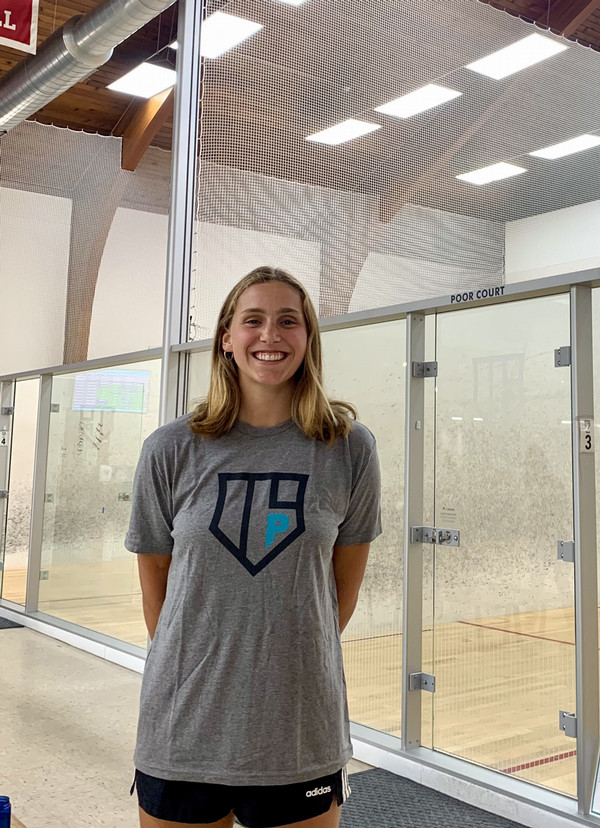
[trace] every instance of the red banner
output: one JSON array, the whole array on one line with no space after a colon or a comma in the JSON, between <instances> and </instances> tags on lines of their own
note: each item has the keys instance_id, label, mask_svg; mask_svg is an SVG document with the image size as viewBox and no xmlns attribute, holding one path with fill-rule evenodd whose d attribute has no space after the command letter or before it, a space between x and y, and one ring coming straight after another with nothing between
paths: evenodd
<instances>
[{"instance_id":1,"label":"red banner","mask_svg":"<svg viewBox=\"0 0 600 828\"><path fill-rule=\"evenodd\" d=\"M0 0L0 44L26 52L35 53L37 41L38 0Z\"/></svg>"}]
</instances>

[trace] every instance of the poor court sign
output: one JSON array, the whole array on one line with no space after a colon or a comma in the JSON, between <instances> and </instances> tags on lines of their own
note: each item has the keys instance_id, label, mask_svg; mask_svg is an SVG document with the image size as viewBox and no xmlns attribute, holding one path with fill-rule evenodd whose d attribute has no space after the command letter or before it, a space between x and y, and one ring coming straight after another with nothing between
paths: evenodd
<instances>
[{"instance_id":1,"label":"poor court sign","mask_svg":"<svg viewBox=\"0 0 600 828\"><path fill-rule=\"evenodd\" d=\"M38 11L38 0L0 0L0 44L22 51L33 53L36 51Z\"/></svg>"}]
</instances>

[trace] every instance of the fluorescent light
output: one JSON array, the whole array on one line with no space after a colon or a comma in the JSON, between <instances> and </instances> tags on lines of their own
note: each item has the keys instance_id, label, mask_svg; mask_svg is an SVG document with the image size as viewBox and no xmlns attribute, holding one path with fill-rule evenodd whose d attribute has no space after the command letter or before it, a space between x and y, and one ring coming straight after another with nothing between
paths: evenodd
<instances>
[{"instance_id":1,"label":"fluorescent light","mask_svg":"<svg viewBox=\"0 0 600 828\"><path fill-rule=\"evenodd\" d=\"M307 0L279 0L279 2L282 2L289 5L298 6L304 3Z\"/></svg>"},{"instance_id":2,"label":"fluorescent light","mask_svg":"<svg viewBox=\"0 0 600 828\"><path fill-rule=\"evenodd\" d=\"M534 33L504 48L466 66L466 68L478 73L497 79L501 79L524 69L563 51L568 47L549 38Z\"/></svg>"},{"instance_id":3,"label":"fluorescent light","mask_svg":"<svg viewBox=\"0 0 600 828\"><path fill-rule=\"evenodd\" d=\"M216 12L203 21L201 32L201 56L208 58L217 58L262 29L263 25L238 17L221 12ZM169 44L169 48L176 50L179 48L176 40Z\"/></svg>"},{"instance_id":4,"label":"fluorescent light","mask_svg":"<svg viewBox=\"0 0 600 828\"><path fill-rule=\"evenodd\" d=\"M175 70L149 63L144 62L108 86L110 90L145 98L150 98L167 89L175 84L176 74Z\"/></svg>"},{"instance_id":5,"label":"fluorescent light","mask_svg":"<svg viewBox=\"0 0 600 828\"><path fill-rule=\"evenodd\" d=\"M402 118L408 118L460 96L462 93L448 88L433 84L429 84L423 87L376 108L375 111L395 117Z\"/></svg>"},{"instance_id":6,"label":"fluorescent light","mask_svg":"<svg viewBox=\"0 0 600 828\"><path fill-rule=\"evenodd\" d=\"M381 128L381 125L350 119L348 119L332 127L307 137L306 140L331 145L338 145L370 133Z\"/></svg>"},{"instance_id":7,"label":"fluorescent light","mask_svg":"<svg viewBox=\"0 0 600 828\"><path fill-rule=\"evenodd\" d=\"M529 153L532 156L548 159L555 159L572 154L600 145L600 136L588 134L584 134L569 140Z\"/></svg>"},{"instance_id":8,"label":"fluorescent light","mask_svg":"<svg viewBox=\"0 0 600 828\"><path fill-rule=\"evenodd\" d=\"M484 421L484 419L479 417L475 417L474 416L473 421L482 422Z\"/></svg>"},{"instance_id":9,"label":"fluorescent light","mask_svg":"<svg viewBox=\"0 0 600 828\"><path fill-rule=\"evenodd\" d=\"M248 20L221 12L216 12L203 21L201 31L201 53L204 58L215 58L220 56L262 29L263 25Z\"/></svg>"},{"instance_id":10,"label":"fluorescent light","mask_svg":"<svg viewBox=\"0 0 600 828\"><path fill-rule=\"evenodd\" d=\"M526 169L515 165L504 162L493 164L468 173L457 175L457 179L466 181L473 184L481 185L513 176L518 175L527 171Z\"/></svg>"},{"instance_id":11,"label":"fluorescent light","mask_svg":"<svg viewBox=\"0 0 600 828\"><path fill-rule=\"evenodd\" d=\"M452 417L451 419L454 421L461 421L464 419L461 417Z\"/></svg>"}]
</instances>

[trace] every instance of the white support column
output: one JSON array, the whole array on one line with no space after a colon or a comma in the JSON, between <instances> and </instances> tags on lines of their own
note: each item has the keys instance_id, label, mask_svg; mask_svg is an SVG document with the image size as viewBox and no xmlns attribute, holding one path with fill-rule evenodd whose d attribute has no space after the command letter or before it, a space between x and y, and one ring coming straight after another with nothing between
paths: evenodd
<instances>
[{"instance_id":1,"label":"white support column","mask_svg":"<svg viewBox=\"0 0 600 828\"><path fill-rule=\"evenodd\" d=\"M16 381L5 381L0 384L0 403L1 407L0 414L0 597L2 593L5 555L6 533L8 510L8 497L12 443L12 437L14 417L13 412L14 406Z\"/></svg>"},{"instance_id":2,"label":"white support column","mask_svg":"<svg viewBox=\"0 0 600 828\"><path fill-rule=\"evenodd\" d=\"M177 79L175 89L173 136L172 145L172 170L168 238L167 271L164 322L159 424L164 424L183 412L185 397L186 368L187 360L184 354L172 353L171 346L187 341L189 318L189 298L192 261L196 192L198 145L198 130L200 111L200 78L201 66L200 43L203 3L196 0L180 0L177 36Z\"/></svg>"},{"instance_id":3,"label":"white support column","mask_svg":"<svg viewBox=\"0 0 600 828\"><path fill-rule=\"evenodd\" d=\"M27 613L37 612L38 608L40 572L41 567L46 480L49 443L52 391L52 385L53 379L51 375L42 375L41 380L38 407L34 464L29 551L27 575L26 600L25 608Z\"/></svg>"},{"instance_id":4,"label":"white support column","mask_svg":"<svg viewBox=\"0 0 600 828\"><path fill-rule=\"evenodd\" d=\"M422 671L423 558L423 544L412 543L410 535L411 526L423 526L424 452L424 379L413 377L412 366L414 362L424 362L425 350L425 316L418 314L407 314L406 360L405 435L404 581L402 652L402 746L404 750L421 747L421 721L422 699L421 690L409 690L409 675Z\"/></svg>"},{"instance_id":5,"label":"white support column","mask_svg":"<svg viewBox=\"0 0 600 828\"><path fill-rule=\"evenodd\" d=\"M571 287L571 360L573 490L574 520L575 564L576 705L577 725L577 773L578 811L583 814L590 814L599 746L600 714L599 689L597 553L596 533L595 452L596 434L594 420L592 314L592 290L587 284Z\"/></svg>"}]
</instances>

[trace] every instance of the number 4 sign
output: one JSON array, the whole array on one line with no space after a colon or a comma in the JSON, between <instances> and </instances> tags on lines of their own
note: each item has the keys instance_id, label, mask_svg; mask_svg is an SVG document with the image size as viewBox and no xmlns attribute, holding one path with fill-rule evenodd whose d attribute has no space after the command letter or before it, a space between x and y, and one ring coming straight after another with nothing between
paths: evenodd
<instances>
[{"instance_id":1,"label":"number 4 sign","mask_svg":"<svg viewBox=\"0 0 600 828\"><path fill-rule=\"evenodd\" d=\"M586 418L580 417L579 422L580 448L579 449L581 454L594 453L594 421L590 418Z\"/></svg>"},{"instance_id":2,"label":"number 4 sign","mask_svg":"<svg viewBox=\"0 0 600 828\"><path fill-rule=\"evenodd\" d=\"M26 52L35 53L37 42L38 0L0 0L0 44Z\"/></svg>"}]
</instances>

